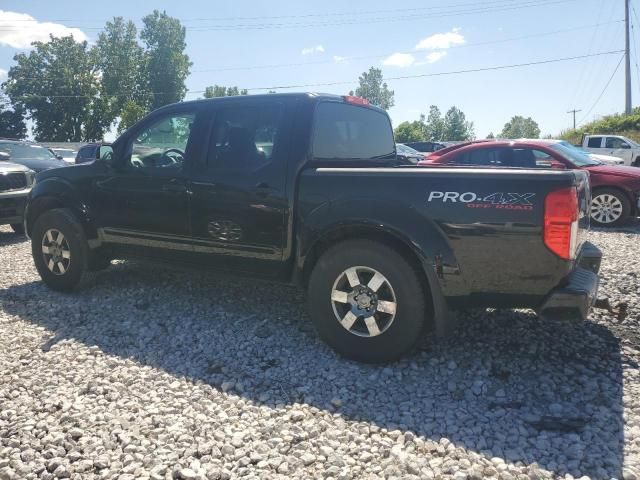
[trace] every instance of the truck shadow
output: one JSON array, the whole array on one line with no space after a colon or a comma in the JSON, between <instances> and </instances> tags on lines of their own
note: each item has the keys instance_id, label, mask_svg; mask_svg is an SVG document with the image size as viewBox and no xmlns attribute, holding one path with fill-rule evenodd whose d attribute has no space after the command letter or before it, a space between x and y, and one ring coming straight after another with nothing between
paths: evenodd
<instances>
[{"instance_id":1,"label":"truck shadow","mask_svg":"<svg viewBox=\"0 0 640 480\"><path fill-rule=\"evenodd\" d=\"M499 457L510 463L522 463L534 472L536 465L559 476L621 477L623 461L623 362L618 341L607 328L590 322L578 324L551 322L542 324L531 313L516 311L469 312L454 338L433 346L426 340L418 352L394 364L383 366L362 365L339 358L317 339L304 312L303 296L297 289L245 281L221 280L209 275L167 271L144 265L120 264L100 274L94 286L70 298L51 291L38 282L0 289L0 309L47 329L53 336L40 347L45 351L61 340L74 340L88 346L98 346L104 354L129 359L224 390L257 403L275 407L301 403L340 413L347 421L365 422L382 428L407 432L431 441L422 453L428 457L445 456L448 443L488 458ZM633 362L624 368L639 368Z\"/></svg>"}]
</instances>

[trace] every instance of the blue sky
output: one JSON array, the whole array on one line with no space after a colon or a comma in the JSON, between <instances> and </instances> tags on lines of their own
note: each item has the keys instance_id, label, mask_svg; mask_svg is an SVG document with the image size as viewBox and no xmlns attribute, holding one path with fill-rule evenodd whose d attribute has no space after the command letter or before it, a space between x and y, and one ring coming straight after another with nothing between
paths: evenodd
<instances>
[{"instance_id":1,"label":"blue sky","mask_svg":"<svg viewBox=\"0 0 640 480\"><path fill-rule=\"evenodd\" d=\"M140 24L140 18L157 7L182 20L187 27L188 53L194 63L187 87L195 92L214 84L251 88L333 83L337 84L278 91L309 90L343 94L356 87L359 74L372 66L381 67L386 78L421 75L541 61L623 49L623 0L445 0L351 1L326 0L322 2L236 0L228 3L198 0L139 2L112 0L107 2L3 0L0 9L0 76L13 65L12 57L28 40L51 31L62 33L73 27L76 35L93 41L106 20L117 14ZM624 105L624 62L599 102L595 103L620 60L621 53L570 61L509 69L440 76L388 80L389 85L395 92L395 105L389 112L395 124L415 119L433 103L443 111L454 105L462 109L475 125L476 135L481 138L492 132L497 133L513 115L531 116L539 123L543 133L556 134L571 125L572 118L566 111L578 107L577 121L621 111ZM639 70L633 53L632 62L634 105L640 104ZM39 23L28 21L14 14L27 14ZM631 1L640 16L640 0ZM6 25L30 25L17 31ZM197 98L200 94L191 92L186 99ZM640 44L635 34L631 46Z\"/></svg>"}]
</instances>

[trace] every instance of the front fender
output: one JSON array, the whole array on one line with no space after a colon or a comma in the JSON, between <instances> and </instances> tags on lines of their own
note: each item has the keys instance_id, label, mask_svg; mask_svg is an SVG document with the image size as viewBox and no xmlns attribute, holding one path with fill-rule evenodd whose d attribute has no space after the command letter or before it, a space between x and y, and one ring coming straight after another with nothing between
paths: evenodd
<instances>
[{"instance_id":1,"label":"front fender","mask_svg":"<svg viewBox=\"0 0 640 480\"><path fill-rule=\"evenodd\" d=\"M44 212L53 208L66 208L72 211L82 224L88 239L93 239L97 238L97 233L92 224L89 206L85 202L77 190L70 182L63 178L59 177L48 177L41 181L37 181L33 187L27 201L25 212L25 225L27 235L30 235L33 225L38 217Z\"/></svg>"}]
</instances>

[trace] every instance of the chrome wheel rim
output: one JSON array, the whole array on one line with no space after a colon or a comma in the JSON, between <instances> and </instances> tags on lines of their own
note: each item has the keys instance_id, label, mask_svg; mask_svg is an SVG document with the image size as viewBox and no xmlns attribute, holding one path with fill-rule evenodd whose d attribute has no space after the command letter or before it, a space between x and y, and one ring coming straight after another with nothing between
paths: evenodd
<instances>
[{"instance_id":1,"label":"chrome wheel rim","mask_svg":"<svg viewBox=\"0 0 640 480\"><path fill-rule=\"evenodd\" d=\"M397 302L395 293L391 284L384 275L372 268L363 266L354 266L341 273L334 283L331 292L331 301L334 314L339 324L350 333L360 337L377 337L389 329L395 319L397 310Z\"/></svg>"},{"instance_id":2,"label":"chrome wheel rim","mask_svg":"<svg viewBox=\"0 0 640 480\"><path fill-rule=\"evenodd\" d=\"M44 235L42 241L42 253L45 264L50 272L56 275L63 275L68 271L71 261L71 253L69 245L63 233L56 229L48 229Z\"/></svg>"},{"instance_id":3,"label":"chrome wheel rim","mask_svg":"<svg viewBox=\"0 0 640 480\"><path fill-rule=\"evenodd\" d=\"M611 194L601 194L596 196L592 199L591 210L591 217L596 221L603 224L608 224L619 220L622 215L623 209L622 203L619 198Z\"/></svg>"}]
</instances>

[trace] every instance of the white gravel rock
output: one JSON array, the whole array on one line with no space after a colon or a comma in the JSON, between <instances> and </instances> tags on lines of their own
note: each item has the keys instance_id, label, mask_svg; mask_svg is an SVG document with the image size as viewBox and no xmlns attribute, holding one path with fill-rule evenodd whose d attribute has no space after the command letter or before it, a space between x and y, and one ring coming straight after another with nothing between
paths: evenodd
<instances>
[{"instance_id":1,"label":"white gravel rock","mask_svg":"<svg viewBox=\"0 0 640 480\"><path fill-rule=\"evenodd\" d=\"M427 337L415 353L390 366L367 366L341 360L318 339L305 315L303 294L293 288L121 262L98 274L89 289L68 296L44 288L34 269L28 243L0 226L0 256L5 266L0 278L0 480L72 478L87 479L219 480L245 477L272 479L333 478L463 479L640 478L640 225L621 230L591 232L590 239L604 250L599 305L610 308L594 310L589 322L541 321L529 310L466 311L453 339L435 344Z\"/></svg>"}]
</instances>

